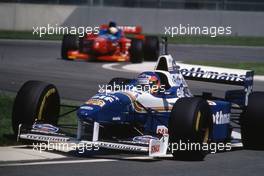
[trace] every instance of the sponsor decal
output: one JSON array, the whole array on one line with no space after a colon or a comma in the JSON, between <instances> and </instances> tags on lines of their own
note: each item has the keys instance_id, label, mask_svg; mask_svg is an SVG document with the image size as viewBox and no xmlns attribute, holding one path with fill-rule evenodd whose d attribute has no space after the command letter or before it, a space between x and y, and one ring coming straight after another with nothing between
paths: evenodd
<instances>
[{"instance_id":1,"label":"sponsor decal","mask_svg":"<svg viewBox=\"0 0 264 176\"><path fill-rule=\"evenodd\" d=\"M81 106L80 109L89 110L93 110L94 108L90 106Z\"/></svg>"},{"instance_id":2,"label":"sponsor decal","mask_svg":"<svg viewBox=\"0 0 264 176\"><path fill-rule=\"evenodd\" d=\"M239 82L243 82L245 79L245 75L238 74L234 73L221 72L221 69L217 69L213 71L211 70L203 70L202 67L197 66L199 67L194 67L184 68L180 69L181 74L186 77L190 77L201 78L208 79L221 80L228 81Z\"/></svg>"},{"instance_id":3,"label":"sponsor decal","mask_svg":"<svg viewBox=\"0 0 264 176\"><path fill-rule=\"evenodd\" d=\"M149 143L151 139L158 140L160 139L157 138L149 135L146 135L142 136L137 136L133 138L134 143L135 142L147 144Z\"/></svg>"},{"instance_id":4,"label":"sponsor decal","mask_svg":"<svg viewBox=\"0 0 264 176\"><path fill-rule=\"evenodd\" d=\"M151 76L147 75L143 73L144 74L140 74L137 79L139 85L140 84L149 84L149 78L150 80Z\"/></svg>"},{"instance_id":5,"label":"sponsor decal","mask_svg":"<svg viewBox=\"0 0 264 176\"><path fill-rule=\"evenodd\" d=\"M154 153L159 153L160 151L160 145L152 145L151 147L151 151L152 155Z\"/></svg>"},{"instance_id":6,"label":"sponsor decal","mask_svg":"<svg viewBox=\"0 0 264 176\"><path fill-rule=\"evenodd\" d=\"M230 113L224 113L221 111L219 112L218 112L215 114L213 114L213 120L214 124L226 124L230 123Z\"/></svg>"},{"instance_id":7,"label":"sponsor decal","mask_svg":"<svg viewBox=\"0 0 264 176\"><path fill-rule=\"evenodd\" d=\"M126 32L140 32L138 27L136 26L118 26L118 28Z\"/></svg>"},{"instance_id":8,"label":"sponsor decal","mask_svg":"<svg viewBox=\"0 0 264 176\"><path fill-rule=\"evenodd\" d=\"M102 107L106 104L105 103L103 100L97 99L91 99L87 101L86 104L96 105Z\"/></svg>"},{"instance_id":9,"label":"sponsor decal","mask_svg":"<svg viewBox=\"0 0 264 176\"><path fill-rule=\"evenodd\" d=\"M50 132L55 133L59 131L59 128L54 126L50 124L35 124L32 126L33 130L36 130L46 132Z\"/></svg>"},{"instance_id":10,"label":"sponsor decal","mask_svg":"<svg viewBox=\"0 0 264 176\"><path fill-rule=\"evenodd\" d=\"M112 119L113 121L117 121L121 120L121 117L113 117Z\"/></svg>"},{"instance_id":11,"label":"sponsor decal","mask_svg":"<svg viewBox=\"0 0 264 176\"><path fill-rule=\"evenodd\" d=\"M161 135L168 134L168 128L166 126L162 125L158 125L157 128L156 133L159 134L163 134Z\"/></svg>"},{"instance_id":12,"label":"sponsor decal","mask_svg":"<svg viewBox=\"0 0 264 176\"><path fill-rule=\"evenodd\" d=\"M93 95L92 99L96 99L103 100L107 102L111 102L110 103L114 101L119 101L119 99L116 95L110 94L105 95L99 94L94 96Z\"/></svg>"}]
</instances>

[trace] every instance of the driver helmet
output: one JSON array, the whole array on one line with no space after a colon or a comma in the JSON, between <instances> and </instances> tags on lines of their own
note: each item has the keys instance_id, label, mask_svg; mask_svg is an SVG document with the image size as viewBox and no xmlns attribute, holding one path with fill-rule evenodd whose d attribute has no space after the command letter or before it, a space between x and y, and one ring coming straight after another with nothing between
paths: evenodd
<instances>
[{"instance_id":1,"label":"driver helmet","mask_svg":"<svg viewBox=\"0 0 264 176\"><path fill-rule=\"evenodd\" d=\"M114 35L115 34L119 31L118 30L116 23L111 21L108 26L109 33Z\"/></svg>"},{"instance_id":2,"label":"driver helmet","mask_svg":"<svg viewBox=\"0 0 264 176\"><path fill-rule=\"evenodd\" d=\"M152 94L154 94L158 92L160 88L161 84L161 82L159 76L154 72L144 72L139 75L138 74L137 80L137 84L142 91L148 91Z\"/></svg>"}]
</instances>

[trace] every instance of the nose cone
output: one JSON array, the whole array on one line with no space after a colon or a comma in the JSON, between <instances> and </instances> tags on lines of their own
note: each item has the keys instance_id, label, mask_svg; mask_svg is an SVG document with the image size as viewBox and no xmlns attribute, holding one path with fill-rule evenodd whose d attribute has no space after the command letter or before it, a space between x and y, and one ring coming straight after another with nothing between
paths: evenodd
<instances>
[{"instance_id":1,"label":"nose cone","mask_svg":"<svg viewBox=\"0 0 264 176\"><path fill-rule=\"evenodd\" d=\"M86 104L82 105L77 112L78 118L84 121L91 122L95 121L101 123L106 123L125 122L130 119L127 112L129 112L131 107L131 103L130 99L126 96L121 94L107 94L109 95L101 94L97 94L86 102Z\"/></svg>"},{"instance_id":2,"label":"nose cone","mask_svg":"<svg viewBox=\"0 0 264 176\"><path fill-rule=\"evenodd\" d=\"M102 108L100 106L85 104L81 106L77 112L77 116L80 117L78 118L84 121L89 121L89 122L93 121L97 121L98 111L99 113Z\"/></svg>"}]
</instances>

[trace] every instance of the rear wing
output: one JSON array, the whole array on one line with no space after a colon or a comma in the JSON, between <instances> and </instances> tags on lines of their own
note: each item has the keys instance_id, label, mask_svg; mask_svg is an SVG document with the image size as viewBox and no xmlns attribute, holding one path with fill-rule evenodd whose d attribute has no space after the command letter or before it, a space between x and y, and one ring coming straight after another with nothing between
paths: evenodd
<instances>
[{"instance_id":1,"label":"rear wing","mask_svg":"<svg viewBox=\"0 0 264 176\"><path fill-rule=\"evenodd\" d=\"M138 34L141 34L142 32L142 27L140 26L117 26L118 28L122 30L124 34L136 34L134 35ZM108 25L106 24L104 24L99 27L102 29L107 29L108 27Z\"/></svg>"},{"instance_id":2,"label":"rear wing","mask_svg":"<svg viewBox=\"0 0 264 176\"><path fill-rule=\"evenodd\" d=\"M245 84L253 84L253 81L254 71L250 70L232 69L217 67L206 66L196 65L186 64L182 63L178 63L178 68L185 79L201 81L212 82L217 83L221 83L235 85L245 86Z\"/></svg>"},{"instance_id":3,"label":"rear wing","mask_svg":"<svg viewBox=\"0 0 264 176\"><path fill-rule=\"evenodd\" d=\"M189 64L179 63L176 64L176 62L172 57L171 55L163 55L159 57L155 70L159 70L168 71L172 74L175 73L181 73L185 79L190 80L203 81L207 82L218 83L234 85L243 86L245 91L247 95L252 91L253 83L254 71L250 70L233 69L217 67L206 66L198 65L193 65Z\"/></svg>"}]
</instances>

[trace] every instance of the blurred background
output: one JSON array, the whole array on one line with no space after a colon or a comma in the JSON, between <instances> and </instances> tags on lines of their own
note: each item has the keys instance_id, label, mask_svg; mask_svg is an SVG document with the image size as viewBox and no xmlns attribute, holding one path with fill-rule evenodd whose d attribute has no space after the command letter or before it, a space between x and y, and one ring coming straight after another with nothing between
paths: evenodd
<instances>
[{"instance_id":1,"label":"blurred background","mask_svg":"<svg viewBox=\"0 0 264 176\"><path fill-rule=\"evenodd\" d=\"M48 4L68 4L77 5L100 6L116 6L123 7L144 8L157 8L180 9L197 9L220 10L232 10L255 11L264 11L264 4L263 0L1 0L1 2L6 2L25 3Z\"/></svg>"},{"instance_id":2,"label":"blurred background","mask_svg":"<svg viewBox=\"0 0 264 176\"><path fill-rule=\"evenodd\" d=\"M253 36L258 37L264 35L263 31L264 25L264 0L0 0L0 14L2 18L0 20L0 30L32 30L32 26L47 26L47 24L55 25L56 24L64 26L95 26L106 23L110 20L114 20L121 25L139 25L143 26L143 32L151 34L164 34L164 26L177 26L180 24L194 26L232 26L232 36Z\"/></svg>"}]
</instances>

